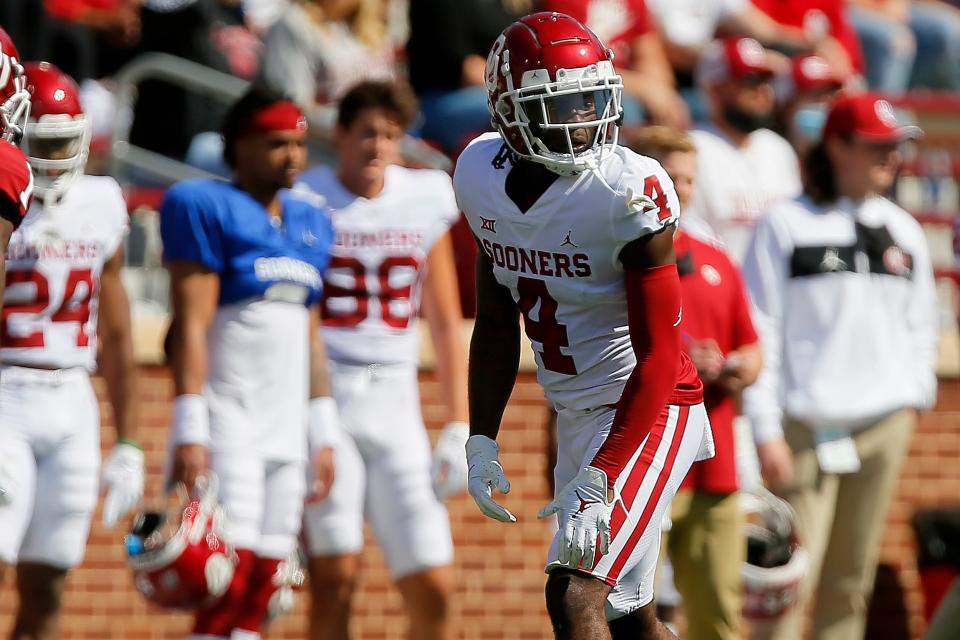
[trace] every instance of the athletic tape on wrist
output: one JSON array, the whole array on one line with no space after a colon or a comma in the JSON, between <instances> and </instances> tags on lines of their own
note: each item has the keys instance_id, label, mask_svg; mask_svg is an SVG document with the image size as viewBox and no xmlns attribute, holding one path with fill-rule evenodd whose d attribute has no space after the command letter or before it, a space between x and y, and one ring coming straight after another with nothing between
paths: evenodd
<instances>
[{"instance_id":1,"label":"athletic tape on wrist","mask_svg":"<svg viewBox=\"0 0 960 640\"><path fill-rule=\"evenodd\" d=\"M330 397L318 397L310 400L308 408L308 439L311 451L327 447L333 447L339 438L340 430L339 413L335 400Z\"/></svg>"},{"instance_id":2,"label":"athletic tape on wrist","mask_svg":"<svg viewBox=\"0 0 960 640\"><path fill-rule=\"evenodd\" d=\"M201 395L193 394L184 394L176 397L174 401L172 428L172 437L174 445L197 444L208 446L210 441L209 411L206 399Z\"/></svg>"}]
</instances>

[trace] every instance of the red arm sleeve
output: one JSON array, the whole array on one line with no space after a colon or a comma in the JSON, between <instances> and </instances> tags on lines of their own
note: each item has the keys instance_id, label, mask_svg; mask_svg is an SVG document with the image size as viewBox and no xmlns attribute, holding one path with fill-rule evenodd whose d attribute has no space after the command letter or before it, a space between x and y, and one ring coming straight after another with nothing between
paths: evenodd
<instances>
[{"instance_id":1,"label":"red arm sleeve","mask_svg":"<svg viewBox=\"0 0 960 640\"><path fill-rule=\"evenodd\" d=\"M675 387L680 370L681 356L681 342L679 326L681 311L681 287L676 265L670 264L640 271L627 271L625 277L629 332L638 363L629 378L617 407L615 418L609 435L592 462L592 466L604 471L608 478L608 486L612 486L630 458L651 429L667 404Z\"/></svg>"}]
</instances>

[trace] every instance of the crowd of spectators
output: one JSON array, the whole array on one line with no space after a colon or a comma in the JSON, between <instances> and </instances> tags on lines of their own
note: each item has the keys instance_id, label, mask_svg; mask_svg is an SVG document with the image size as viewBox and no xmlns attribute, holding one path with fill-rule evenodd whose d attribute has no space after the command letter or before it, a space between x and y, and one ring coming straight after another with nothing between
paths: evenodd
<instances>
[{"instance_id":1,"label":"crowd of spectators","mask_svg":"<svg viewBox=\"0 0 960 640\"><path fill-rule=\"evenodd\" d=\"M53 62L81 83L88 111L95 115L95 135L108 133L114 114L109 92L111 75L139 54L153 51L172 54L286 92L309 112L313 131L323 137L332 127L330 106L353 81L392 76L408 79L419 97L421 114L411 131L452 156L476 133L489 127L484 86L485 55L496 36L512 19L536 9L563 11L583 21L611 46L625 82L625 124L657 123L680 128L711 120L708 93L695 77L699 61L718 37L752 37L772 52L777 74L790 78L790 58L816 53L826 75L839 86L859 86L891 94L917 89L950 90L960 88L960 8L945 0L557 0L421 0L412 3L407 0L28 0L0 5L0 21L17 42L25 59L43 59ZM215 130L223 110L168 84L148 80L141 86L130 140L152 150L183 160L196 133ZM792 136L818 119L809 109L797 111L805 87L787 83L776 92L777 102L789 104L779 130Z\"/></svg>"}]
</instances>

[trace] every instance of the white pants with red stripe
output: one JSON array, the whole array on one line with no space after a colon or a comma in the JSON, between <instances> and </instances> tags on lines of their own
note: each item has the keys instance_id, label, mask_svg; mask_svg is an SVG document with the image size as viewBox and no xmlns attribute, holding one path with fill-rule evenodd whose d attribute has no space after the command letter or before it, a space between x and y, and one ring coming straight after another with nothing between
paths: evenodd
<instances>
[{"instance_id":1,"label":"white pants with red stripe","mask_svg":"<svg viewBox=\"0 0 960 640\"><path fill-rule=\"evenodd\" d=\"M631 458L615 484L619 499L612 514L610 550L588 574L614 587L607 599L605 611L608 620L619 618L651 602L660 543L661 523L671 500L701 449L709 423L703 403L691 406L668 405L649 434ZM590 463L608 435L615 415L615 408L607 406L585 411L558 409L558 460L554 473L558 492L577 475L579 470ZM550 547L546 571L565 566L558 562L560 535L558 531ZM561 513L559 530L563 531L568 513Z\"/></svg>"}]
</instances>

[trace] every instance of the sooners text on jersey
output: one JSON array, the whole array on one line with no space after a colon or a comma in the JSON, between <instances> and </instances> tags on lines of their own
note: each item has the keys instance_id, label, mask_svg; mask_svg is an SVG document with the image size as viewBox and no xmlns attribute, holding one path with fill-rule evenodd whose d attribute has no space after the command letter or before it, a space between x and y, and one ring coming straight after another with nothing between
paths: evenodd
<instances>
[{"instance_id":1,"label":"sooners text on jersey","mask_svg":"<svg viewBox=\"0 0 960 640\"><path fill-rule=\"evenodd\" d=\"M5 363L56 368L83 367L93 371L96 357L96 326L100 277L104 265L119 247L127 230L128 220L126 207L119 185L110 177L80 176L57 207L45 208L39 200L31 206L22 226L13 234L7 252L6 285L0 327L0 356Z\"/></svg>"}]
</instances>

